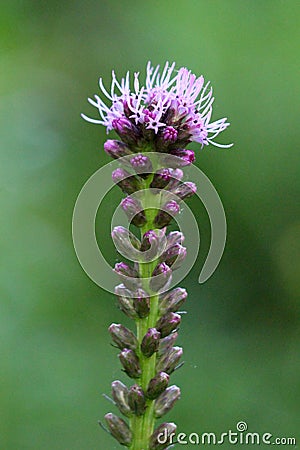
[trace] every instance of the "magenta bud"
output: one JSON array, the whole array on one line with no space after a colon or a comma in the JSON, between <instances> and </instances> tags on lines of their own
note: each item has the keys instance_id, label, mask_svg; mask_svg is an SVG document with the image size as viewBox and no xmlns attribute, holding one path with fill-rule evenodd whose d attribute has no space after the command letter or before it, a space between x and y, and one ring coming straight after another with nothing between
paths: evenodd
<instances>
[{"instance_id":1,"label":"magenta bud","mask_svg":"<svg viewBox=\"0 0 300 450\"><path fill-rule=\"evenodd\" d=\"M143 154L137 154L130 159L130 164L137 174L139 174L147 176L149 172L152 172L152 165L151 161L148 156L147 156Z\"/></svg>"},{"instance_id":2,"label":"magenta bud","mask_svg":"<svg viewBox=\"0 0 300 450\"><path fill-rule=\"evenodd\" d=\"M195 183L191 182L186 182L179 185L174 192L174 194L178 196L181 200L184 200L186 198L190 197L196 193L197 189Z\"/></svg>"},{"instance_id":3,"label":"magenta bud","mask_svg":"<svg viewBox=\"0 0 300 450\"><path fill-rule=\"evenodd\" d=\"M169 183L171 179L171 174L170 169L166 168L165 168L157 171L154 175L153 180L150 185L151 188L155 188L162 189L166 187Z\"/></svg>"},{"instance_id":4,"label":"magenta bud","mask_svg":"<svg viewBox=\"0 0 300 450\"><path fill-rule=\"evenodd\" d=\"M147 317L149 315L150 309L150 300L149 296L146 292L141 289L138 289L133 299L133 305L138 317L143 318Z\"/></svg>"},{"instance_id":5,"label":"magenta bud","mask_svg":"<svg viewBox=\"0 0 300 450\"><path fill-rule=\"evenodd\" d=\"M123 366L125 371L129 377L134 378L139 378L141 375L141 370L138 356L136 354L133 350L129 349L124 349L119 355L119 357L120 361Z\"/></svg>"},{"instance_id":6,"label":"magenta bud","mask_svg":"<svg viewBox=\"0 0 300 450\"><path fill-rule=\"evenodd\" d=\"M157 330L161 333L161 337L163 338L169 335L173 330L177 329L180 324L181 320L181 316L180 315L176 313L170 312L159 319L156 325Z\"/></svg>"},{"instance_id":7,"label":"magenta bud","mask_svg":"<svg viewBox=\"0 0 300 450\"><path fill-rule=\"evenodd\" d=\"M146 407L146 402L144 393L142 389L139 385L135 384L129 389L128 401L132 412L137 416L144 414Z\"/></svg>"},{"instance_id":8,"label":"magenta bud","mask_svg":"<svg viewBox=\"0 0 300 450\"><path fill-rule=\"evenodd\" d=\"M176 368L183 353L182 347L178 347L176 346L171 348L164 354L158 359L156 366L157 371L163 371L169 374L171 374Z\"/></svg>"},{"instance_id":9,"label":"magenta bud","mask_svg":"<svg viewBox=\"0 0 300 450\"><path fill-rule=\"evenodd\" d=\"M172 271L168 265L164 263L161 263L157 265L152 274L152 278L150 279L149 286L152 291L157 292L158 292L163 289L166 289L169 284L170 284L172 277Z\"/></svg>"},{"instance_id":10,"label":"magenta bud","mask_svg":"<svg viewBox=\"0 0 300 450\"><path fill-rule=\"evenodd\" d=\"M180 211L180 207L178 203L174 200L170 200L164 205L164 209L159 211L156 216L154 220L155 225L159 228L162 228L168 225L174 216Z\"/></svg>"},{"instance_id":11,"label":"magenta bud","mask_svg":"<svg viewBox=\"0 0 300 450\"><path fill-rule=\"evenodd\" d=\"M179 310L179 309L185 301L187 296L187 290L179 287L161 295L159 301L159 310L161 315L165 315L170 312L175 312Z\"/></svg>"},{"instance_id":12,"label":"magenta bud","mask_svg":"<svg viewBox=\"0 0 300 450\"><path fill-rule=\"evenodd\" d=\"M172 126L168 126L164 129L163 134L163 136L164 140L170 143L174 143L177 139L178 134L177 130L173 127Z\"/></svg>"},{"instance_id":13,"label":"magenta bud","mask_svg":"<svg viewBox=\"0 0 300 450\"><path fill-rule=\"evenodd\" d=\"M165 262L169 267L172 267L172 271L180 267L186 256L186 248L180 245L181 244L176 244L171 247L170 247L161 255L160 260L161 262Z\"/></svg>"},{"instance_id":14,"label":"magenta bud","mask_svg":"<svg viewBox=\"0 0 300 450\"><path fill-rule=\"evenodd\" d=\"M112 339L117 346L122 350L125 348L130 348L128 349L136 350L138 346L138 342L136 337L133 332L124 326L120 324L116 324L115 323L111 324L108 330L111 335Z\"/></svg>"},{"instance_id":15,"label":"magenta bud","mask_svg":"<svg viewBox=\"0 0 300 450\"><path fill-rule=\"evenodd\" d=\"M121 381L117 380L113 382L112 383L112 395L113 399L121 413L128 417L131 415L131 411L130 407L128 403L128 389Z\"/></svg>"},{"instance_id":16,"label":"magenta bud","mask_svg":"<svg viewBox=\"0 0 300 450\"><path fill-rule=\"evenodd\" d=\"M112 237L115 245L117 249L121 254L129 259L134 258L135 254L135 250L139 250L141 243L131 231L126 228L121 226L116 226L112 231Z\"/></svg>"},{"instance_id":17,"label":"magenta bud","mask_svg":"<svg viewBox=\"0 0 300 450\"><path fill-rule=\"evenodd\" d=\"M118 134L122 135L127 133L133 129L133 125L130 121L130 120L125 117L121 117L116 119L115 119L112 121L112 125L114 129Z\"/></svg>"},{"instance_id":18,"label":"magenta bud","mask_svg":"<svg viewBox=\"0 0 300 450\"><path fill-rule=\"evenodd\" d=\"M133 305L132 293L133 292L126 288L124 284L119 284L121 285L116 286L115 291L118 301L118 305L121 311L123 311L125 315L126 315L132 319L136 319L138 317L135 309Z\"/></svg>"},{"instance_id":19,"label":"magenta bud","mask_svg":"<svg viewBox=\"0 0 300 450\"><path fill-rule=\"evenodd\" d=\"M184 241L185 238L184 237L183 233L178 231L172 231L167 236L166 235L167 243L166 247L169 248L176 244L180 244L181 245Z\"/></svg>"},{"instance_id":20,"label":"magenta bud","mask_svg":"<svg viewBox=\"0 0 300 450\"><path fill-rule=\"evenodd\" d=\"M192 164L195 160L195 155L193 151L192 150L184 149L177 149L171 151L171 154L179 158L178 163L179 167L183 167Z\"/></svg>"},{"instance_id":21,"label":"magenta bud","mask_svg":"<svg viewBox=\"0 0 300 450\"><path fill-rule=\"evenodd\" d=\"M159 427L155 429L155 430L150 438L150 450L164 450L170 445L174 442L174 438L176 433L177 427L175 423L162 423Z\"/></svg>"},{"instance_id":22,"label":"magenta bud","mask_svg":"<svg viewBox=\"0 0 300 450\"><path fill-rule=\"evenodd\" d=\"M177 168L175 169L170 169L171 178L167 188L169 191L173 191L180 183L183 177L183 172L181 169Z\"/></svg>"},{"instance_id":23,"label":"magenta bud","mask_svg":"<svg viewBox=\"0 0 300 450\"><path fill-rule=\"evenodd\" d=\"M121 279L125 285L128 289L132 289L134 290L139 287L140 281L138 272L133 268L127 264L123 262L122 262L115 264L114 271Z\"/></svg>"},{"instance_id":24,"label":"magenta bud","mask_svg":"<svg viewBox=\"0 0 300 450\"><path fill-rule=\"evenodd\" d=\"M127 197L121 201L121 206L128 218L134 225L138 227L142 227L146 222L146 218L145 213L142 208L141 204L138 200L131 197Z\"/></svg>"},{"instance_id":25,"label":"magenta bud","mask_svg":"<svg viewBox=\"0 0 300 450\"><path fill-rule=\"evenodd\" d=\"M146 393L146 395L149 399L153 400L157 398L167 387L169 382L169 377L170 377L167 373L163 372L159 372L155 377L150 380Z\"/></svg>"},{"instance_id":26,"label":"magenta bud","mask_svg":"<svg viewBox=\"0 0 300 450\"><path fill-rule=\"evenodd\" d=\"M107 140L104 144L104 148L105 152L111 156L112 158L117 159L124 156L128 155L132 153L128 147L123 142L116 140Z\"/></svg>"},{"instance_id":27,"label":"magenta bud","mask_svg":"<svg viewBox=\"0 0 300 450\"><path fill-rule=\"evenodd\" d=\"M160 337L161 336L160 332L158 332L156 328L149 328L141 343L141 350L145 357L150 357L158 350Z\"/></svg>"},{"instance_id":28,"label":"magenta bud","mask_svg":"<svg viewBox=\"0 0 300 450\"><path fill-rule=\"evenodd\" d=\"M125 446L129 447L132 441L132 433L129 427L125 421L114 414L113 413L109 413L105 415L105 419L111 434L119 443Z\"/></svg>"},{"instance_id":29,"label":"magenta bud","mask_svg":"<svg viewBox=\"0 0 300 450\"><path fill-rule=\"evenodd\" d=\"M179 387L175 385L173 385L169 387L157 398L156 402L155 400L154 410L156 418L160 418L171 410L176 402L176 401L180 399L180 396L181 392Z\"/></svg>"},{"instance_id":30,"label":"magenta bud","mask_svg":"<svg viewBox=\"0 0 300 450\"><path fill-rule=\"evenodd\" d=\"M121 168L118 168L112 172L112 178L114 182L115 183L119 186L124 193L128 194L132 194L140 189L140 183L137 177L130 175L130 173L125 170Z\"/></svg>"}]
</instances>

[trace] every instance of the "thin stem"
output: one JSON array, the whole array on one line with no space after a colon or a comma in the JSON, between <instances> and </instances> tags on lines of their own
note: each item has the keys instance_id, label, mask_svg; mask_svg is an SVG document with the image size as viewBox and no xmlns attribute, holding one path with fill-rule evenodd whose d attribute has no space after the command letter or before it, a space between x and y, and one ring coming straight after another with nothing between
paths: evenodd
<instances>
[{"instance_id":1,"label":"thin stem","mask_svg":"<svg viewBox=\"0 0 300 450\"><path fill-rule=\"evenodd\" d=\"M158 319L158 295L152 292L149 286L149 280L158 261L154 261L139 264L139 274L143 281L143 288L151 294L150 301L150 311L148 317L136 320L137 333L137 337L139 344L139 348L143 338L149 329L155 327ZM133 440L129 450L149 450L149 439L154 429L155 420L154 411L154 401L147 399L146 404L146 410L143 416L134 416L130 423L133 434ZM150 357L145 357L139 349L138 354L142 373L140 380L141 386L145 393L149 383L156 373L156 352ZM146 214L147 220L146 224L141 229L141 235L154 228L155 228L153 223L157 210L152 208L151 199L153 202L153 196L150 191L146 190L143 202L143 206ZM153 178L152 174L144 181L144 188L148 189Z\"/></svg>"}]
</instances>

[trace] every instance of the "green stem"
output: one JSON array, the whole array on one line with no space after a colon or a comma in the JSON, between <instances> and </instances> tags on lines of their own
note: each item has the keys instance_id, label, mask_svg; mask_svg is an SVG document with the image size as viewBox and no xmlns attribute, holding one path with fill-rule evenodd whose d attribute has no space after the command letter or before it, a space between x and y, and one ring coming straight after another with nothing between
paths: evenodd
<instances>
[{"instance_id":1,"label":"green stem","mask_svg":"<svg viewBox=\"0 0 300 450\"><path fill-rule=\"evenodd\" d=\"M130 424L133 435L133 440L129 450L149 450L149 439L153 432L155 423L154 408L154 401L147 398L145 415L132 417ZM158 308L158 296L150 290L148 281L158 261L151 261L150 263L139 263L139 273L141 278L144 279L143 284L143 288L151 294L150 301L150 312L147 318L136 320L137 333L137 337L139 344L139 349L143 338L149 329L155 327L159 315ZM140 364L142 373L140 380L140 384L145 393L150 380L156 375L156 352L149 358L144 356L140 350L138 354L140 360ZM149 208L153 199L152 193L146 190L143 205L147 218L147 222L141 229L141 235L150 230L155 228L153 221L158 209ZM144 188L148 189L153 177L151 175L144 181Z\"/></svg>"}]
</instances>

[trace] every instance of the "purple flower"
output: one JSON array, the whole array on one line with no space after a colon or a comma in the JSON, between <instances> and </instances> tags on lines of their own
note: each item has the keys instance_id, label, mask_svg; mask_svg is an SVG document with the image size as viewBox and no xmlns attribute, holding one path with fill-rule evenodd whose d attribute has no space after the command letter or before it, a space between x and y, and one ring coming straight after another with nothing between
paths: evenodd
<instances>
[{"instance_id":1,"label":"purple flower","mask_svg":"<svg viewBox=\"0 0 300 450\"><path fill-rule=\"evenodd\" d=\"M209 82L205 84L203 76L197 77L186 68L182 67L174 73L175 63L171 65L167 62L160 73L159 66L153 67L149 61L146 70L146 81L144 86L140 86L139 73L134 73L133 90L130 86L130 76L129 71L119 83L113 71L111 88L109 92L105 89L101 77L99 81L99 86L102 93L110 102L109 106L96 94L93 99L89 98L89 102L98 109L100 119L92 119L83 114L83 118L90 122L104 125L108 132L114 128L122 137L128 134L137 133L138 137L143 136L145 140L153 140L153 134L147 135L142 131L151 129L155 135L160 135L166 143L172 144L177 141L186 145L192 141L200 143L202 147L209 144L221 147L228 147L232 145L220 145L213 140L230 125L225 117L211 123L212 109L214 98Z\"/></svg>"}]
</instances>

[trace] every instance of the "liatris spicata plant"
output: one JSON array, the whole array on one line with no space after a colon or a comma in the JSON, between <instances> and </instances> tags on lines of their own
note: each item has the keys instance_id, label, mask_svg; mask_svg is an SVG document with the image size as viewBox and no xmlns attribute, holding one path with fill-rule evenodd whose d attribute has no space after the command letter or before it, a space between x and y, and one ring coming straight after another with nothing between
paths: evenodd
<instances>
[{"instance_id":1,"label":"liatris spicata plant","mask_svg":"<svg viewBox=\"0 0 300 450\"><path fill-rule=\"evenodd\" d=\"M114 288L120 309L136 323L135 333L121 324L114 323L108 328L114 345L120 350L119 359L124 371L132 381L132 385L128 387L118 380L112 382L112 400L126 421L111 412L105 415L108 430L119 443L133 450L155 450L167 448L168 444L161 443L159 435L169 436L176 431L176 424L164 422L155 429L155 421L168 413L180 397L180 387L173 385L169 386L170 375L181 366L182 348L176 345L181 318L180 309L187 297L186 289L178 287L170 289L173 273L184 261L186 254L183 234L179 231L167 232L167 228L174 216L179 213L182 201L196 193L196 187L193 182L183 181L185 167L191 165L195 158L194 152L185 148L192 141L200 143L202 148L210 144L220 147L230 147L213 141L229 124L226 118L211 122L212 106L214 99L209 83L205 84L203 76L197 77L184 67L174 72L175 64L166 63L162 71L151 66L150 61L147 66L145 84L141 87L138 73L134 73L132 87L129 72L119 82L113 71L111 89L107 92L100 77L99 85L106 102L97 95L88 101L98 109L100 119L94 119L81 115L89 122L104 125L108 132L114 129L120 140L107 140L104 145L105 152L120 162L120 166L112 174L113 180L126 195L120 206L126 214L130 223L141 230L139 239L129 230L119 225L112 230L112 237L119 252L134 263L118 262L113 269L120 279L120 284Z\"/></svg>"}]
</instances>

